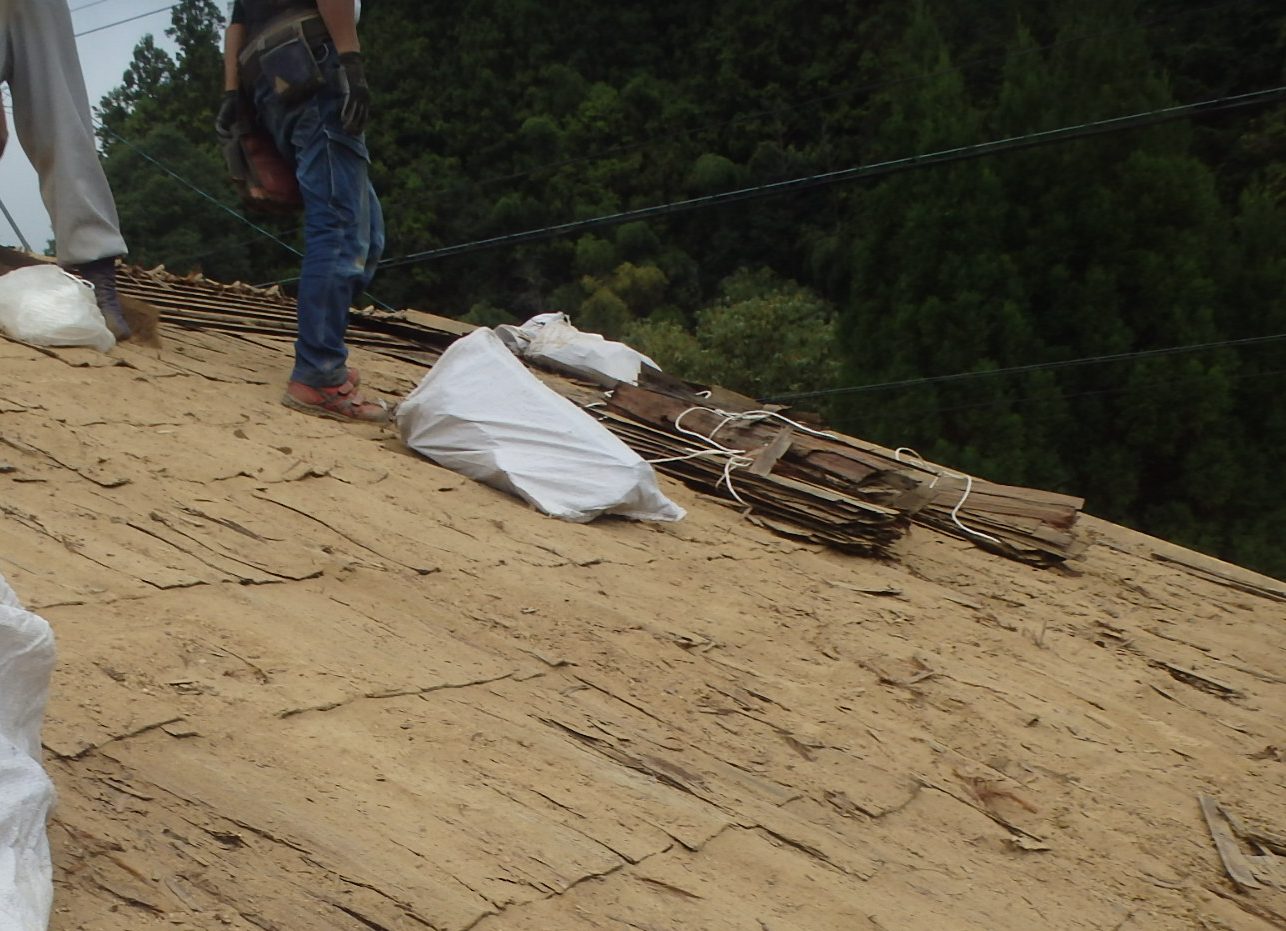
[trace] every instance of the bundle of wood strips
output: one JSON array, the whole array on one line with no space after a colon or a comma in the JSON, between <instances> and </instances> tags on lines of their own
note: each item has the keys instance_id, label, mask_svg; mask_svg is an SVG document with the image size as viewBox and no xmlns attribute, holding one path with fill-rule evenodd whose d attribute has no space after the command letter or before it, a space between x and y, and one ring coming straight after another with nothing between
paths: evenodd
<instances>
[{"instance_id":1,"label":"bundle of wood strips","mask_svg":"<svg viewBox=\"0 0 1286 931\"><path fill-rule=\"evenodd\" d=\"M994 484L921 460L911 452L886 449L842 434L788 421L778 411L754 413L756 402L716 388L711 397L698 396L696 387L667 376L650 377L641 388L622 384L604 394L599 387L551 373L540 373L545 384L592 412L615 434L660 470L743 509L749 518L782 533L861 553L882 553L915 522L970 541L989 551L1034 565L1055 565L1080 554L1085 547L1074 531L1084 499L1026 488ZM294 338L295 303L279 290L221 284L197 275L178 277L162 270L123 269L120 276L121 291L157 306L162 320L181 327ZM474 327L414 310L386 312L368 308L351 312L349 343L402 360L430 367L451 343Z\"/></svg>"},{"instance_id":2,"label":"bundle of wood strips","mask_svg":"<svg viewBox=\"0 0 1286 931\"><path fill-rule=\"evenodd\" d=\"M774 411L757 411L753 402L720 391L717 402L672 390L620 385L610 394L607 425L631 443L629 425L643 425L668 437L670 450L697 449L710 442L739 451L747 464L728 473L736 490L750 477L790 489L808 504L795 506L789 518L823 541L837 526L851 527L851 518L832 504L837 498L852 507L861 504L956 535L990 551L1034 565L1051 565L1080 555L1085 545L1075 534L1075 525L1084 503L1082 498L989 482L923 461L909 451L893 451L845 435L794 422ZM658 469L687 478L688 462L657 463ZM648 449L649 454L659 449L655 439Z\"/></svg>"}]
</instances>

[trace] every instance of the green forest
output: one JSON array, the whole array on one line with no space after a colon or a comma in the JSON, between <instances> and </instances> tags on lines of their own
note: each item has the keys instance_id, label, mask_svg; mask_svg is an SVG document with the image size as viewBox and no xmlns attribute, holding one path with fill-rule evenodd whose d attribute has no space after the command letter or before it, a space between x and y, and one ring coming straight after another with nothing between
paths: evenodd
<instances>
[{"instance_id":1,"label":"green forest","mask_svg":"<svg viewBox=\"0 0 1286 931\"><path fill-rule=\"evenodd\" d=\"M995 480L1084 495L1089 512L1286 579L1286 494L1272 473L1286 450L1286 103L1280 94L1233 107L1229 99L1286 86L1286 10L1277 0L976 0L907 0L605 4L583 0L380 0L368 3L360 29L374 104L368 140L388 226L387 265L373 282L371 300L492 325L560 309L579 327L630 342L676 374L817 413L841 430ZM144 39L120 85L99 104L101 143L134 263L253 283L286 282L297 274L297 257L266 234L301 247L294 222L240 219L211 128L221 92L222 4L182 0L167 31L177 55ZM998 140L1023 140L969 157L922 158ZM1137 114L1151 115L1104 131L1060 132ZM842 181L797 185L779 183L847 171ZM899 171L849 171L895 161ZM492 241L444 256L433 250Z\"/></svg>"}]
</instances>

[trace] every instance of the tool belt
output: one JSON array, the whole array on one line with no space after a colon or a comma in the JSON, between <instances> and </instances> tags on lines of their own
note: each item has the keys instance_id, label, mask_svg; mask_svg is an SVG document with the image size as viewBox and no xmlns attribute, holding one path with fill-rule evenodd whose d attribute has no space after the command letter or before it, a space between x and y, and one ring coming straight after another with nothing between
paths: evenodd
<instances>
[{"instance_id":1,"label":"tool belt","mask_svg":"<svg viewBox=\"0 0 1286 931\"><path fill-rule=\"evenodd\" d=\"M269 22L245 47L238 56L240 86L250 92L260 77L266 74L271 81L274 91L284 104L289 105L307 98L323 85L325 79L317 65L315 51L331 38L320 16L315 10L289 12Z\"/></svg>"}]
</instances>

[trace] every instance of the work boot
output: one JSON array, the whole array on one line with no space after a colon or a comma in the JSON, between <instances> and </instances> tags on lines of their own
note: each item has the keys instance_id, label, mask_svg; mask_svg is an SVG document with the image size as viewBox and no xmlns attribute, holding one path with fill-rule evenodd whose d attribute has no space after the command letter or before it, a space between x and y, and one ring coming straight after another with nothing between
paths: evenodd
<instances>
[{"instance_id":1,"label":"work boot","mask_svg":"<svg viewBox=\"0 0 1286 931\"><path fill-rule=\"evenodd\" d=\"M116 261L114 257L109 257L69 267L68 271L91 284L94 288L96 302L110 331L118 342L128 341L133 333L127 322L120 304L116 286Z\"/></svg>"},{"instance_id":2,"label":"work boot","mask_svg":"<svg viewBox=\"0 0 1286 931\"><path fill-rule=\"evenodd\" d=\"M290 381L282 398L283 405L302 412L343 421L375 423L387 423L391 418L387 404L380 399L370 400L361 395L352 381L348 380L343 385L321 388L312 387L296 381Z\"/></svg>"}]
</instances>

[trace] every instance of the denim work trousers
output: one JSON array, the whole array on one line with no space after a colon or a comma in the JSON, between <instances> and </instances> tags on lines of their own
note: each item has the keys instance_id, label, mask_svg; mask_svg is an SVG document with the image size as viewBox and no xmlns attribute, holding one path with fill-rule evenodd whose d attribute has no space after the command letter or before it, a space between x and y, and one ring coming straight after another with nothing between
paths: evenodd
<instances>
[{"instance_id":1,"label":"denim work trousers","mask_svg":"<svg viewBox=\"0 0 1286 931\"><path fill-rule=\"evenodd\" d=\"M347 380L347 349L344 340L351 305L370 284L385 244L382 210L368 176L369 158L363 137L350 135L343 131L339 115L343 101L337 89L338 56L329 42L321 49L318 63L327 81L311 98L288 107L282 105L265 76L260 78L253 91L260 124L272 135L279 150L294 166L305 210L305 249L297 295L298 336L291 380L316 388L339 386Z\"/></svg>"}]
</instances>

